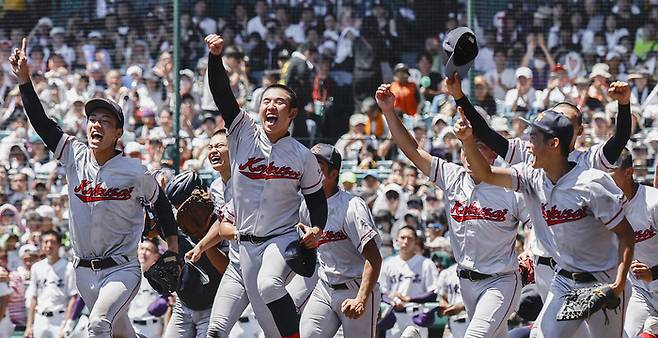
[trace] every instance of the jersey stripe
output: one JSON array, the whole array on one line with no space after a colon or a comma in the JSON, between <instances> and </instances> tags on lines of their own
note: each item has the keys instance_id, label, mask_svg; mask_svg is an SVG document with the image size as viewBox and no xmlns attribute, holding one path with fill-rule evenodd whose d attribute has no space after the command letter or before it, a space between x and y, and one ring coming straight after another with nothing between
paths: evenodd
<instances>
[{"instance_id":1,"label":"jersey stripe","mask_svg":"<svg viewBox=\"0 0 658 338\"><path fill-rule=\"evenodd\" d=\"M516 142L512 142L512 147L509 160L508 163L512 163L512 161L514 157L516 145Z\"/></svg>"},{"instance_id":2,"label":"jersey stripe","mask_svg":"<svg viewBox=\"0 0 658 338\"><path fill-rule=\"evenodd\" d=\"M234 120L232 124L229 129L228 134L231 134L235 129L244 119L246 115L244 112L240 112L239 115L240 115L240 119L237 121Z\"/></svg>"},{"instance_id":3,"label":"jersey stripe","mask_svg":"<svg viewBox=\"0 0 658 338\"><path fill-rule=\"evenodd\" d=\"M59 150L59 154L57 155L56 153L56 158L58 161L60 160L63 153L67 146L70 142L72 138L71 136L67 136L66 134L63 134L67 137L63 145Z\"/></svg>"},{"instance_id":4,"label":"jersey stripe","mask_svg":"<svg viewBox=\"0 0 658 338\"><path fill-rule=\"evenodd\" d=\"M607 226L610 223L616 219L623 210L623 208L619 208L621 209L608 221L603 224Z\"/></svg>"},{"instance_id":5,"label":"jersey stripe","mask_svg":"<svg viewBox=\"0 0 658 338\"><path fill-rule=\"evenodd\" d=\"M307 190L311 189L315 187L322 182L323 178L324 177L320 176L319 180L314 184L308 187L301 187L302 190Z\"/></svg>"}]
</instances>

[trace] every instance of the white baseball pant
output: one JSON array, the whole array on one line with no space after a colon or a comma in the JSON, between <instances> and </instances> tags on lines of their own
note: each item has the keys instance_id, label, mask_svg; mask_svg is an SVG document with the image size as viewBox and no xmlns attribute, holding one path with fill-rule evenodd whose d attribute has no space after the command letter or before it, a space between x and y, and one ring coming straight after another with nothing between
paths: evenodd
<instances>
[{"instance_id":1,"label":"white baseball pant","mask_svg":"<svg viewBox=\"0 0 658 338\"><path fill-rule=\"evenodd\" d=\"M468 327L468 319L466 318L458 319L457 320L455 316L449 317L448 326L451 334L453 338L461 338L465 337L466 331Z\"/></svg>"},{"instance_id":2,"label":"white baseball pant","mask_svg":"<svg viewBox=\"0 0 658 338\"><path fill-rule=\"evenodd\" d=\"M49 317L45 316L41 313L35 313L34 321L33 326L33 333L34 337L47 338L55 338L59 337L61 326L64 320L65 314L64 312L57 311L52 313L52 316Z\"/></svg>"},{"instance_id":3,"label":"white baseball pant","mask_svg":"<svg viewBox=\"0 0 658 338\"><path fill-rule=\"evenodd\" d=\"M469 319L469 323L466 331L464 337L472 338L479 337L508 337L508 332L507 321L510 315L518 309L522 287L520 277L518 272L513 272L494 276L486 279L472 281L464 278L460 278L460 282L462 297Z\"/></svg>"},{"instance_id":4,"label":"white baseball pant","mask_svg":"<svg viewBox=\"0 0 658 338\"><path fill-rule=\"evenodd\" d=\"M163 324L162 319L158 318L156 319L150 319L146 320L146 324L140 323L135 323L133 320L133 327L136 333L141 335L145 337L161 337L163 332Z\"/></svg>"},{"instance_id":5,"label":"white baseball pant","mask_svg":"<svg viewBox=\"0 0 658 338\"><path fill-rule=\"evenodd\" d=\"M265 336L263 331L259 325L251 305L249 305L242 314L236 325L234 325L228 337L229 338L264 338Z\"/></svg>"},{"instance_id":6,"label":"white baseball pant","mask_svg":"<svg viewBox=\"0 0 658 338\"><path fill-rule=\"evenodd\" d=\"M89 317L88 332L91 337L114 338L132 338L136 335L127 314L128 306L138 291L141 281L141 271L139 263L136 258L128 262L123 258L114 258L122 264L110 268L97 271L83 267L76 267L76 285L81 296L90 311Z\"/></svg>"},{"instance_id":7,"label":"white baseball pant","mask_svg":"<svg viewBox=\"0 0 658 338\"><path fill-rule=\"evenodd\" d=\"M381 296L378 285L373 290L368 298L363 315L357 319L351 319L345 316L341 310L342 303L347 299L355 298L359 290L359 285L356 281L352 281L345 283L349 289L343 290L332 289L326 282L319 281L316 285L306 306L300 320L300 336L306 338L333 338L342 324L343 330L343 336L350 337L375 338L375 329Z\"/></svg>"},{"instance_id":8,"label":"white baseball pant","mask_svg":"<svg viewBox=\"0 0 658 338\"><path fill-rule=\"evenodd\" d=\"M413 320L413 316L417 314L422 313L422 306L418 310L414 310L411 308L407 308L407 312L395 312L396 321L393 327L386 332L386 338L400 338L405 329L410 326L417 328L420 334L420 338L428 338L429 333L428 328L418 326L414 324Z\"/></svg>"},{"instance_id":9,"label":"white baseball pant","mask_svg":"<svg viewBox=\"0 0 658 338\"><path fill-rule=\"evenodd\" d=\"M616 311L607 310L607 317L609 321L606 326L606 318L602 310L595 313L589 318L584 320L557 321L556 317L564 301L563 297L570 289L590 287L595 283L579 283L558 274L555 274L547 299L536 321L536 329L531 336L536 333L536 337L554 338L571 337L576 335L583 323L586 325L590 337L603 338L612 338L627 337L624 333L623 326L624 319L628 303L631 293L631 288L630 283L627 283L621 297L622 297L620 308ZM605 272L599 272L593 273L598 283L613 283L616 275L616 268Z\"/></svg>"},{"instance_id":10,"label":"white baseball pant","mask_svg":"<svg viewBox=\"0 0 658 338\"><path fill-rule=\"evenodd\" d=\"M212 309L200 310L200 311L189 309L178 300L173 309L172 315L166 328L164 338L204 338L207 334L211 310Z\"/></svg>"},{"instance_id":11,"label":"white baseball pant","mask_svg":"<svg viewBox=\"0 0 658 338\"><path fill-rule=\"evenodd\" d=\"M646 330L645 321L651 316L655 317L658 316L658 292L651 292L635 286L632 286L632 293L628 304L628 308L626 312L626 319L624 325L624 330L628 337L635 337ZM651 332L655 334L658 334L658 332Z\"/></svg>"},{"instance_id":12,"label":"white baseball pant","mask_svg":"<svg viewBox=\"0 0 658 338\"><path fill-rule=\"evenodd\" d=\"M0 321L0 338L9 338L12 336L14 329L14 325L11 320L8 311L7 311L4 316ZM35 337L37 337L36 334Z\"/></svg>"},{"instance_id":13,"label":"white baseball pant","mask_svg":"<svg viewBox=\"0 0 658 338\"><path fill-rule=\"evenodd\" d=\"M540 256L534 256L534 270L535 282L537 290L543 302L545 302L548 294L553 277L555 274L555 269L545 264L539 264L538 260Z\"/></svg>"}]
</instances>

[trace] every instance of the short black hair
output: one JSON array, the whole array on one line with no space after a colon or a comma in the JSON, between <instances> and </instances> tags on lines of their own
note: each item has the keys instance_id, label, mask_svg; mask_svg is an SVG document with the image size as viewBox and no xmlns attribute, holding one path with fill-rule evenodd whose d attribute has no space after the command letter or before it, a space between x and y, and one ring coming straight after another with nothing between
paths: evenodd
<instances>
[{"instance_id":1,"label":"short black hair","mask_svg":"<svg viewBox=\"0 0 658 338\"><path fill-rule=\"evenodd\" d=\"M265 88L265 89L262 93L261 100L264 95L268 90L277 88L281 89L285 91L289 94L290 98L290 102L289 103L291 108L298 108L297 96L295 92L289 87L285 85L276 83L269 86Z\"/></svg>"},{"instance_id":2,"label":"short black hair","mask_svg":"<svg viewBox=\"0 0 658 338\"><path fill-rule=\"evenodd\" d=\"M225 135L227 134L227 130L224 128L220 128L216 130L215 130L212 135L211 137L215 137L214 136L222 134Z\"/></svg>"},{"instance_id":3,"label":"short black hair","mask_svg":"<svg viewBox=\"0 0 658 338\"><path fill-rule=\"evenodd\" d=\"M624 148L621 153L615 164L617 166L620 168L624 168L624 169L633 167L633 157L631 152L626 148Z\"/></svg>"},{"instance_id":4,"label":"short black hair","mask_svg":"<svg viewBox=\"0 0 658 338\"><path fill-rule=\"evenodd\" d=\"M318 49L312 44L310 42L306 42L306 43L301 44L298 49L300 53L310 52L314 53L318 53Z\"/></svg>"},{"instance_id":5,"label":"short black hair","mask_svg":"<svg viewBox=\"0 0 658 338\"><path fill-rule=\"evenodd\" d=\"M418 233L417 235L416 230L414 227L407 225L405 225L398 230L398 235L402 230L406 229L411 230L411 231L413 234L415 239L419 238L418 237Z\"/></svg>"},{"instance_id":6,"label":"short black hair","mask_svg":"<svg viewBox=\"0 0 658 338\"><path fill-rule=\"evenodd\" d=\"M433 60L433 59L432 55L428 52L423 52L419 53L416 61L418 62L416 63L420 62L421 59L425 58L429 60L431 63Z\"/></svg>"},{"instance_id":7,"label":"short black hair","mask_svg":"<svg viewBox=\"0 0 658 338\"><path fill-rule=\"evenodd\" d=\"M560 151L563 156L568 157L570 153L570 144L565 142L561 142L561 139L560 142ZM536 129L537 131L543 135L543 141L545 142L556 137L545 132L537 128Z\"/></svg>"},{"instance_id":8,"label":"short black hair","mask_svg":"<svg viewBox=\"0 0 658 338\"><path fill-rule=\"evenodd\" d=\"M47 230L40 235L40 240L43 240L44 237L50 235L52 235L56 237L56 240L59 245L61 245L62 241L62 235L58 232L54 230Z\"/></svg>"},{"instance_id":9,"label":"short black hair","mask_svg":"<svg viewBox=\"0 0 658 338\"><path fill-rule=\"evenodd\" d=\"M583 123L583 115L581 110L575 105L569 102L563 101L554 105L551 109L552 110L558 107L562 106L566 106L576 111L577 115L577 120L580 125L584 124Z\"/></svg>"}]
</instances>

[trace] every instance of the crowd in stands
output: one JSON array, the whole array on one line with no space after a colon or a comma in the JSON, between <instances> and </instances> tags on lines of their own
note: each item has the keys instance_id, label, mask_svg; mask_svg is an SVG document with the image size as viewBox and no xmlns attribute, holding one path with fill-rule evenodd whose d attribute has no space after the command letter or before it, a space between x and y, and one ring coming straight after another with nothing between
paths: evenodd
<instances>
[{"instance_id":1,"label":"crowd in stands","mask_svg":"<svg viewBox=\"0 0 658 338\"><path fill-rule=\"evenodd\" d=\"M361 195L369 205L384 238L383 257L394 252L397 229L409 225L420 230L419 250L445 268L445 255L450 253L442 194L409 162L394 144L373 95L379 83L392 82L398 112L416 140L431 154L459 163L460 143L451 129L455 120L455 103L444 88L442 69L446 58L441 46L445 33L458 26L468 25L465 1L361 0L279 0L229 1L221 16L211 16L212 1L185 1L180 19L180 130L175 130L172 6L158 1L98 1L92 6L32 8L38 1L4 1L0 30L0 268L10 271L9 314L18 327L25 326L25 293L31 265L43 257L39 247L39 234L53 229L66 233L68 216L66 180L56 160L28 124L19 93L7 59L27 35L29 60L33 83L48 115L67 133L85 139L84 101L94 97L109 97L121 105L125 115L124 136L117 146L128 156L141 159L148 169L172 177L175 168L210 173L206 145L215 130L225 126L207 87L207 51L202 37L216 32L225 39L224 60L234 94L241 106L255 117L262 88L281 81L296 91L302 109L290 132L307 146L321 141L335 144L344 159L340 182L343 189ZM614 130L617 104L608 97L607 85L616 80L629 81L632 91L633 134L628 146L633 152L640 182L654 178L658 140L658 94L655 87L658 70L658 5L630 0L509 1L493 15L476 16L472 25L481 46L470 77L461 81L472 102L482 108L492 128L506 137L525 137L528 126L524 120L562 100L573 103L583 111L585 129L575 148L586 148L607 139ZM518 248L522 251L524 231L520 228ZM440 20L428 20L428 16L439 11Z\"/></svg>"}]
</instances>

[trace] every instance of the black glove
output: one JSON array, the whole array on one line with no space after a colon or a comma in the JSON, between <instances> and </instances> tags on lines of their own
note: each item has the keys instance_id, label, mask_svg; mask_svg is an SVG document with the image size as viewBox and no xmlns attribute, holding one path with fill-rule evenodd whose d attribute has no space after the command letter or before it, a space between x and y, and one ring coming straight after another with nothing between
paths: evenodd
<instances>
[{"instance_id":1,"label":"black glove","mask_svg":"<svg viewBox=\"0 0 658 338\"><path fill-rule=\"evenodd\" d=\"M143 274L153 289L163 295L168 295L176 291L178 287L178 283L181 270L181 260L175 252L167 251Z\"/></svg>"}]
</instances>

